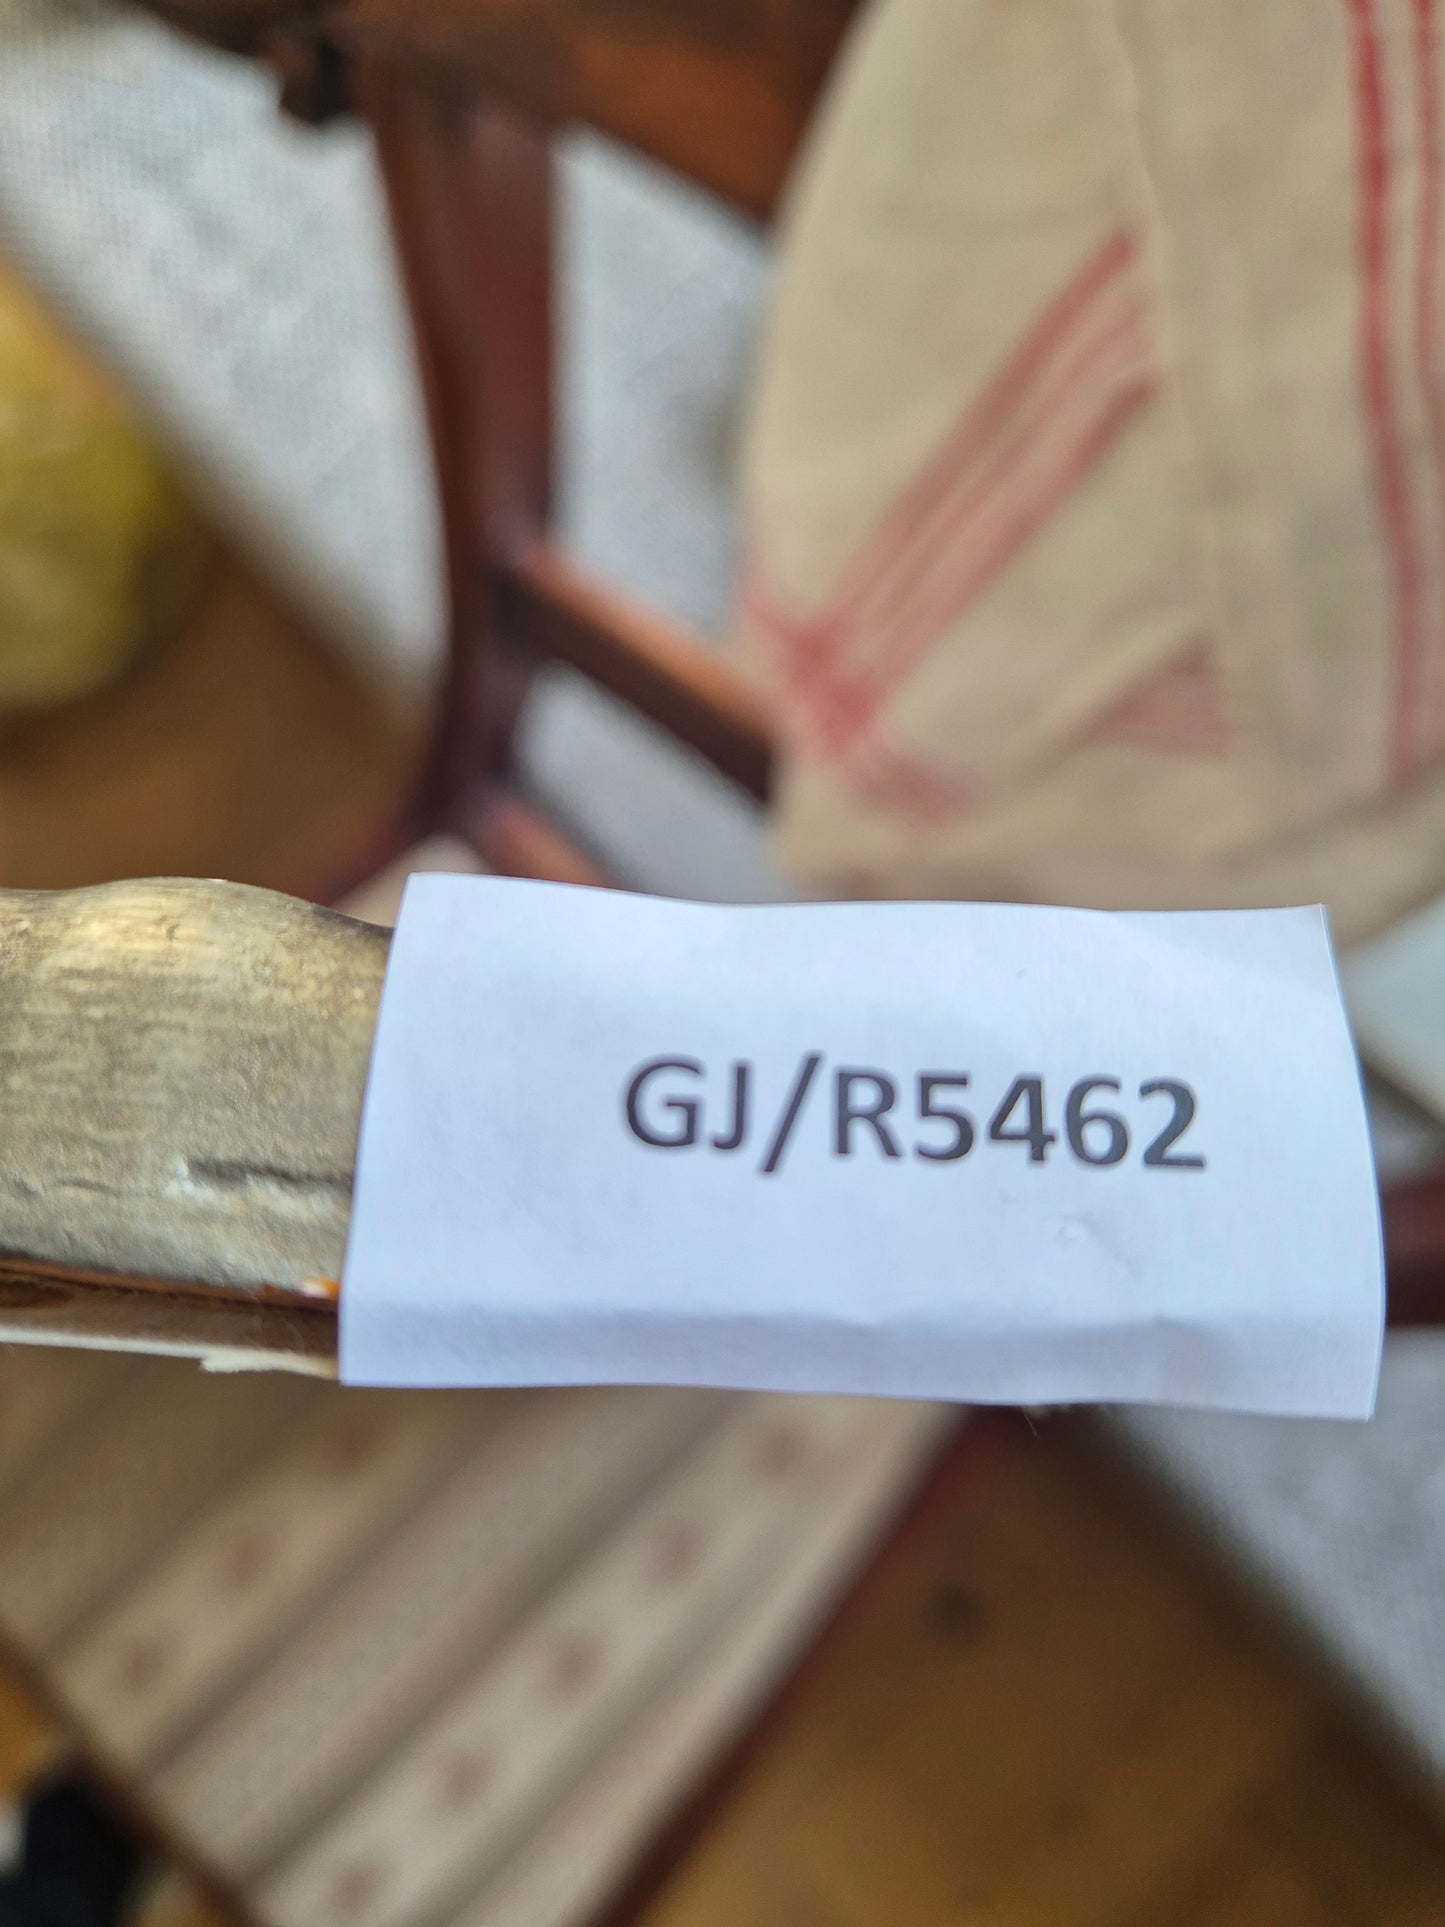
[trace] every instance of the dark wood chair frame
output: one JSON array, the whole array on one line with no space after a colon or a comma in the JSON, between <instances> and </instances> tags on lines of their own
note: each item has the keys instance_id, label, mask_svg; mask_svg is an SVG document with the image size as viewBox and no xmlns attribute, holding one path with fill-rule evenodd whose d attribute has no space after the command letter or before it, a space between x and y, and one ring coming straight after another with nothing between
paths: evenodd
<instances>
[{"instance_id":1,"label":"dark wood chair frame","mask_svg":"<svg viewBox=\"0 0 1445 1927\"><path fill-rule=\"evenodd\" d=\"M635 144L760 220L772 214L817 93L857 0L538 0L458 7L375 4L321 8L242 0L222 10L166 0L153 9L213 42L269 58L281 74L283 102L310 120L356 110L374 129L414 331L442 509L450 628L447 668L426 757L404 815L357 865L358 877L424 834L460 834L497 871L598 881L593 855L527 802L517 781L512 746L529 687L542 663L564 663L629 704L759 800L769 793L773 743L760 699L729 661L672 622L576 568L552 538L554 131L583 122Z\"/></svg>"}]
</instances>

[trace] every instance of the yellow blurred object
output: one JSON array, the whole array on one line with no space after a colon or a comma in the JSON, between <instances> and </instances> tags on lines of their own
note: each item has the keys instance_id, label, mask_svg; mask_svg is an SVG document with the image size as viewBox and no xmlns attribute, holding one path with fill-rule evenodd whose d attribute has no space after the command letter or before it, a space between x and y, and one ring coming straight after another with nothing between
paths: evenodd
<instances>
[{"instance_id":1,"label":"yellow blurred object","mask_svg":"<svg viewBox=\"0 0 1445 1927\"><path fill-rule=\"evenodd\" d=\"M174 1871L166 1870L149 1881L132 1911L132 1927L227 1927L227 1920L195 1887Z\"/></svg>"},{"instance_id":2,"label":"yellow blurred object","mask_svg":"<svg viewBox=\"0 0 1445 1927\"><path fill-rule=\"evenodd\" d=\"M176 480L132 408L109 380L57 331L31 297L0 267L0 712L34 710L84 694L118 676L142 648L174 628L198 579L206 540Z\"/></svg>"},{"instance_id":3,"label":"yellow blurred object","mask_svg":"<svg viewBox=\"0 0 1445 1927\"><path fill-rule=\"evenodd\" d=\"M0 1809L15 1809L42 1775L59 1763L68 1745L57 1724L6 1665L0 1664Z\"/></svg>"}]
</instances>

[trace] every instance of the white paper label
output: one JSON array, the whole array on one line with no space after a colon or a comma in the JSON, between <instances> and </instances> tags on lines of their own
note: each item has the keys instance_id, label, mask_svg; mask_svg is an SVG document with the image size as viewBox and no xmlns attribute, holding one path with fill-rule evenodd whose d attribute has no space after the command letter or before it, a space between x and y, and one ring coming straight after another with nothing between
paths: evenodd
<instances>
[{"instance_id":1,"label":"white paper label","mask_svg":"<svg viewBox=\"0 0 1445 1927\"><path fill-rule=\"evenodd\" d=\"M1384 1317L1378 1204L1362 1096L1321 910L1133 914L945 903L721 907L494 878L418 876L409 883L391 955L365 1108L341 1309L342 1377L373 1385L497 1385L661 1382L1022 1402L1145 1400L1315 1415L1367 1417L1373 1405Z\"/></svg>"}]
</instances>

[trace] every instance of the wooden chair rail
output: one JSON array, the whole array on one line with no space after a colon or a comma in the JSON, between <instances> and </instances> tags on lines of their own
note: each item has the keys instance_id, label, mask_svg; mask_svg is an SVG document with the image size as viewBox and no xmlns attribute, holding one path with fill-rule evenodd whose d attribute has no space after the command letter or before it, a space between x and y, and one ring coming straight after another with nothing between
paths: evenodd
<instances>
[{"instance_id":1,"label":"wooden chair rail","mask_svg":"<svg viewBox=\"0 0 1445 1927\"><path fill-rule=\"evenodd\" d=\"M553 546L539 541L499 570L498 616L502 631L532 658L566 663L665 729L754 797L765 801L772 785L773 737L761 700L727 656L698 642L688 632L575 568Z\"/></svg>"},{"instance_id":2,"label":"wooden chair rail","mask_svg":"<svg viewBox=\"0 0 1445 1927\"><path fill-rule=\"evenodd\" d=\"M0 1340L85 1344L204 1356L219 1364L334 1370L337 1291L348 1226L356 1139L388 948L385 931L294 900L230 884L161 880L58 893L0 893L0 1336ZM1393 1323L1438 1320L1445 1295L1445 1179L1435 1177L1386 1194L1385 1222Z\"/></svg>"},{"instance_id":3,"label":"wooden chair rail","mask_svg":"<svg viewBox=\"0 0 1445 1927\"><path fill-rule=\"evenodd\" d=\"M335 50L390 62L430 85L485 94L508 101L547 125L586 124L642 150L761 219L772 214L819 89L860 0L150 0L151 10L202 38L239 51L272 53L304 107L309 95L296 58L297 47Z\"/></svg>"}]
</instances>

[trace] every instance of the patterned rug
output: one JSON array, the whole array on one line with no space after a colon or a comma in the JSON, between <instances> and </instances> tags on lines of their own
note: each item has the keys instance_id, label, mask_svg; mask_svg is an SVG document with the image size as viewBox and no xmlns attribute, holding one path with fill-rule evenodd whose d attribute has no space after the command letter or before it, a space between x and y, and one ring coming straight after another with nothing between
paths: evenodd
<instances>
[{"instance_id":1,"label":"patterned rug","mask_svg":"<svg viewBox=\"0 0 1445 1927\"><path fill-rule=\"evenodd\" d=\"M210 1378L184 1363L12 1348L0 1353L0 1633L148 1809L263 1922L290 1927L557 1927L589 1918L798 1654L940 1442L949 1412L905 1403L648 1390L470 1394L370 1392L276 1376Z\"/></svg>"}]
</instances>

